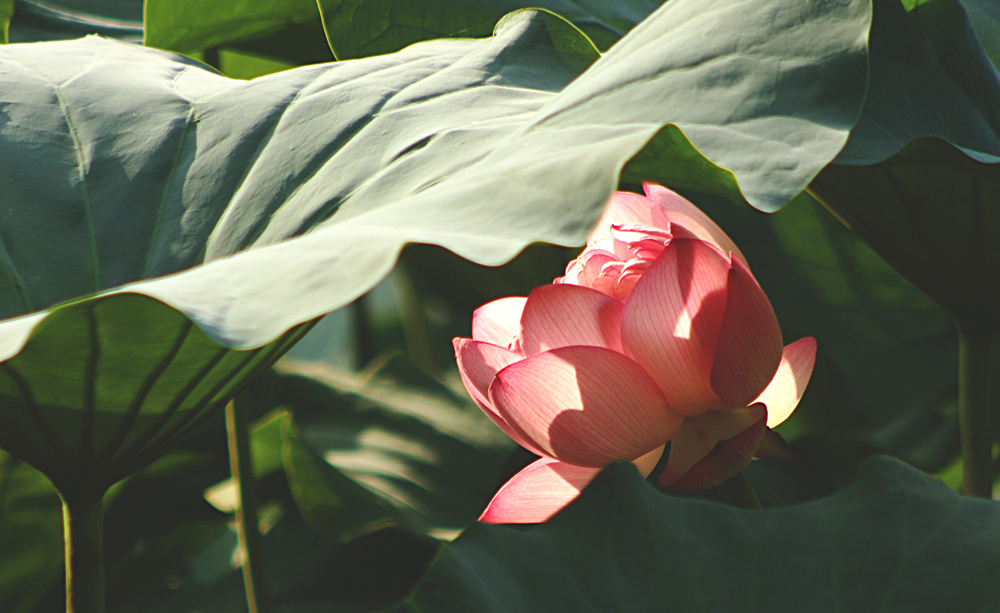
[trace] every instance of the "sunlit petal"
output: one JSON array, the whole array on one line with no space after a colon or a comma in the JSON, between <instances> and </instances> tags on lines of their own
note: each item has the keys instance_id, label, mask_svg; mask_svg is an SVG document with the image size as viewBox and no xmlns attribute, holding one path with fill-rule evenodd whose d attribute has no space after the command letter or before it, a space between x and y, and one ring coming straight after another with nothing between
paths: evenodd
<instances>
[{"instance_id":1,"label":"sunlit petal","mask_svg":"<svg viewBox=\"0 0 1000 613\"><path fill-rule=\"evenodd\" d=\"M540 523L548 520L577 497L580 493L602 469L598 468L576 466L548 458L542 458L527 466L511 478L495 495L479 519L481 522L494 524L513 523Z\"/></svg>"},{"instance_id":2,"label":"sunlit petal","mask_svg":"<svg viewBox=\"0 0 1000 613\"><path fill-rule=\"evenodd\" d=\"M503 347L508 348L519 331L521 314L526 301L526 297L506 297L484 304L473 313L472 336L474 340L486 342Z\"/></svg>"},{"instance_id":3,"label":"sunlit petal","mask_svg":"<svg viewBox=\"0 0 1000 613\"><path fill-rule=\"evenodd\" d=\"M680 426L681 418L669 408L657 386L635 362L618 353L604 348L575 346L555 349L531 356L500 371L489 390L489 399L504 420L521 431L541 448L544 455L579 465L599 467L618 460L632 460L652 450L671 438Z\"/></svg>"},{"instance_id":4,"label":"sunlit petal","mask_svg":"<svg viewBox=\"0 0 1000 613\"><path fill-rule=\"evenodd\" d=\"M817 345L813 337L806 337L787 345L784 349L779 367L773 378L766 388L754 402L766 404L768 412L767 426L772 429L787 419L797 406L804 392L813 371Z\"/></svg>"},{"instance_id":5,"label":"sunlit petal","mask_svg":"<svg viewBox=\"0 0 1000 613\"><path fill-rule=\"evenodd\" d=\"M499 414L489 400L488 391L497 373L506 366L523 359L521 355L492 344L469 339L455 338L453 342L459 373L468 392L490 419L518 444L538 455L542 455L538 448L516 428L508 424Z\"/></svg>"}]
</instances>

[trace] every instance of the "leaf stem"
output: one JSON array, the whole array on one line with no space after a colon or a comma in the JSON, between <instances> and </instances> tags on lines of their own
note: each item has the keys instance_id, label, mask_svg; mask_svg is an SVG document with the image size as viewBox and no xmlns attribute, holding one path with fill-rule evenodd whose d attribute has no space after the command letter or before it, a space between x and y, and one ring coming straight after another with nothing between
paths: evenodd
<instances>
[{"instance_id":1,"label":"leaf stem","mask_svg":"<svg viewBox=\"0 0 1000 613\"><path fill-rule=\"evenodd\" d=\"M742 471L724 482L727 489L736 505L741 508L746 509L762 510L763 506L751 485L745 476L745 472Z\"/></svg>"},{"instance_id":2,"label":"leaf stem","mask_svg":"<svg viewBox=\"0 0 1000 613\"><path fill-rule=\"evenodd\" d=\"M69 495L61 493L63 512L66 583L66 613L104 613L103 514L103 491L96 493L83 491Z\"/></svg>"},{"instance_id":3,"label":"leaf stem","mask_svg":"<svg viewBox=\"0 0 1000 613\"><path fill-rule=\"evenodd\" d=\"M959 410L962 466L963 470L962 490L965 495L986 498L991 498L994 472L991 448L992 439L990 423L990 381L992 336L990 327L964 321L958 321L959 341Z\"/></svg>"},{"instance_id":4,"label":"leaf stem","mask_svg":"<svg viewBox=\"0 0 1000 613\"><path fill-rule=\"evenodd\" d=\"M245 390L228 403L225 410L231 474L238 493L235 519L237 528L239 550L241 555L243 575L249 613L269 613L271 609L267 594L266 579L263 566L263 541L259 532L249 433L249 403Z\"/></svg>"}]
</instances>

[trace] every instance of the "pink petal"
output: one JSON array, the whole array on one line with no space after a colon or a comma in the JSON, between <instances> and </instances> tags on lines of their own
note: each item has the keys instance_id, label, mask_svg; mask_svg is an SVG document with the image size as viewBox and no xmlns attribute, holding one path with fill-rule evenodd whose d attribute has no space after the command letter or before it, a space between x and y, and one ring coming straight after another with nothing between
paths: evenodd
<instances>
[{"instance_id":1,"label":"pink petal","mask_svg":"<svg viewBox=\"0 0 1000 613\"><path fill-rule=\"evenodd\" d=\"M642 225L667 230L669 223L659 205L647 198L635 193L619 191L613 194L603 214L588 239L588 244L612 237L611 228L615 225Z\"/></svg>"},{"instance_id":2,"label":"pink petal","mask_svg":"<svg viewBox=\"0 0 1000 613\"><path fill-rule=\"evenodd\" d=\"M813 337L806 337L787 345L784 349L778 369L770 383L754 402L766 404L768 412L767 426L772 429L788 418L797 406L805 390L813 370L817 345Z\"/></svg>"},{"instance_id":3,"label":"pink petal","mask_svg":"<svg viewBox=\"0 0 1000 613\"><path fill-rule=\"evenodd\" d=\"M668 244L673 235L668 229L635 224L612 225L611 234L617 243L620 243L627 247L627 255L635 253L639 245L643 245L648 249L659 251Z\"/></svg>"},{"instance_id":4,"label":"pink petal","mask_svg":"<svg viewBox=\"0 0 1000 613\"><path fill-rule=\"evenodd\" d=\"M671 407L685 417L692 417L721 404L711 385L711 372L717 340L726 310L726 287L730 265L727 259L709 244L698 240L674 239L669 247L654 261L640 278L625 305L622 317L622 340L625 353L637 361L657 382Z\"/></svg>"},{"instance_id":5,"label":"pink petal","mask_svg":"<svg viewBox=\"0 0 1000 613\"><path fill-rule=\"evenodd\" d=\"M483 305L474 312L472 326L472 336L474 340L486 342L503 347L510 347L513 340L519 332L521 314L526 301L526 297L509 297L496 300Z\"/></svg>"},{"instance_id":6,"label":"pink petal","mask_svg":"<svg viewBox=\"0 0 1000 613\"><path fill-rule=\"evenodd\" d=\"M496 494L480 517L479 521L492 524L513 523L540 523L548 520L577 497L590 481L600 472L599 468L576 466L548 458L541 458L523 469L511 478Z\"/></svg>"},{"instance_id":7,"label":"pink petal","mask_svg":"<svg viewBox=\"0 0 1000 613\"><path fill-rule=\"evenodd\" d=\"M756 404L742 409L709 411L698 417L686 419L676 436L672 439L667 465L659 480L661 486L677 489L698 489L713 486L738 473L750 462L764 433L767 410L763 405Z\"/></svg>"},{"instance_id":8,"label":"pink petal","mask_svg":"<svg viewBox=\"0 0 1000 613\"><path fill-rule=\"evenodd\" d=\"M594 281L601 275L602 269L607 263L619 261L616 255L607 251L596 248L588 248L585 252L580 255L578 261L582 262L581 266L580 281L577 285L583 285L591 287Z\"/></svg>"},{"instance_id":9,"label":"pink petal","mask_svg":"<svg viewBox=\"0 0 1000 613\"><path fill-rule=\"evenodd\" d=\"M468 392L488 417L503 431L521 446L538 455L543 455L525 436L514 427L510 426L497 412L488 398L488 390L498 372L509 365L523 359L521 355L492 344L463 338L455 338L453 341L459 373Z\"/></svg>"},{"instance_id":10,"label":"pink petal","mask_svg":"<svg viewBox=\"0 0 1000 613\"><path fill-rule=\"evenodd\" d=\"M548 285L536 288L529 296L522 315L520 336L521 346L526 356L563 346L601 346L621 352L620 324L622 303L598 291L578 285Z\"/></svg>"},{"instance_id":11,"label":"pink petal","mask_svg":"<svg viewBox=\"0 0 1000 613\"><path fill-rule=\"evenodd\" d=\"M655 183L643 183L645 195L651 200L656 202L672 225L676 224L681 226L697 238L711 243L719 249L724 254L732 253L745 264L746 260L738 248L722 229L703 212L687 200L670 190Z\"/></svg>"},{"instance_id":12,"label":"pink petal","mask_svg":"<svg viewBox=\"0 0 1000 613\"><path fill-rule=\"evenodd\" d=\"M513 523L539 523L547 521L576 498L579 494L602 469L578 466L547 458L541 458L524 468L510 479L496 494L478 520L490 524ZM664 449L662 445L632 462L643 476L647 477L658 463Z\"/></svg>"},{"instance_id":13,"label":"pink petal","mask_svg":"<svg viewBox=\"0 0 1000 613\"><path fill-rule=\"evenodd\" d=\"M546 456L582 466L600 467L618 460L632 460L652 450L671 438L680 426L681 418L671 410L654 382L635 362L614 351L599 347L572 346L554 349L528 357L501 370L489 390L489 398L505 422L523 432Z\"/></svg>"},{"instance_id":14,"label":"pink petal","mask_svg":"<svg viewBox=\"0 0 1000 613\"><path fill-rule=\"evenodd\" d=\"M742 261L734 258L728 276L726 313L720 332L711 374L712 387L727 408L745 407L762 392L774 376L782 357L782 340L780 328L772 308L765 294Z\"/></svg>"}]
</instances>

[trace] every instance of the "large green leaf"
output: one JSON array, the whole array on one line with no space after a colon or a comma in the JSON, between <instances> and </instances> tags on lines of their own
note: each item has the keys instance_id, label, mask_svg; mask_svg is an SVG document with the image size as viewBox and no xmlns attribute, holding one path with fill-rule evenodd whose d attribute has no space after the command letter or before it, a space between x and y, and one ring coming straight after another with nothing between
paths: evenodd
<instances>
[{"instance_id":1,"label":"large green leaf","mask_svg":"<svg viewBox=\"0 0 1000 613\"><path fill-rule=\"evenodd\" d=\"M995 281L1000 275L1000 249L990 237L1000 231L1000 164L977 162L944 140L925 138L914 141L888 160L872 166L830 165L814 183L813 189L842 219L899 271L958 318L980 321L995 319L1000 310L1000 288Z\"/></svg>"},{"instance_id":2,"label":"large green leaf","mask_svg":"<svg viewBox=\"0 0 1000 613\"><path fill-rule=\"evenodd\" d=\"M500 17L509 12L524 8L539 8L549 10L569 20L584 31L600 48L605 49L657 8L661 2L657 0L631 0L611 2L604 0L543 0L535 2L520 0L433 0L416 3L408 0L319 0L325 30L331 47L340 59L354 58L395 52L413 43L434 38L487 36Z\"/></svg>"},{"instance_id":3,"label":"large green leaf","mask_svg":"<svg viewBox=\"0 0 1000 613\"><path fill-rule=\"evenodd\" d=\"M984 49L995 66L1000 67L1000 5L990 0L961 0L963 6L968 13L974 29Z\"/></svg>"},{"instance_id":4,"label":"large green leaf","mask_svg":"<svg viewBox=\"0 0 1000 613\"><path fill-rule=\"evenodd\" d=\"M145 0L145 45L188 54L223 47L234 47L249 52L303 64L332 60L333 56L325 40L319 11L315 0L216 0L208 3L195 0Z\"/></svg>"},{"instance_id":5,"label":"large green leaf","mask_svg":"<svg viewBox=\"0 0 1000 613\"><path fill-rule=\"evenodd\" d=\"M752 611L854 610L877 611L990 611L1000 607L1000 590L992 579L1000 570L1000 536L994 528L1000 519L1000 504L957 496L939 481L888 457L867 460L854 484L834 496L798 506L761 511L743 510L712 502L663 495L646 483L630 465L616 465L604 471L576 502L546 524L532 527L477 525L441 551L417 589L393 611Z\"/></svg>"},{"instance_id":6,"label":"large green leaf","mask_svg":"<svg viewBox=\"0 0 1000 613\"><path fill-rule=\"evenodd\" d=\"M896 0L877 2L871 37L870 85L861 117L841 155L815 181L812 188L839 216L906 277L960 319L988 320L1000 312L1000 289L994 281L1000 274L1000 249L988 239L1000 230L1000 78L981 47L958 0L936 0L918 5L907 14Z\"/></svg>"},{"instance_id":7,"label":"large green leaf","mask_svg":"<svg viewBox=\"0 0 1000 613\"><path fill-rule=\"evenodd\" d=\"M839 152L856 120L863 88L864 69L856 63L865 45L870 16L868 3L825 4L812 2L763 4L746 13L727 2L686 3L670 1L616 45L587 74L620 89L621 121L642 122L645 108L663 105L670 121L624 170L625 180L655 180L676 188L687 188L743 199L762 211L774 211L799 193L804 185ZM560 98L571 115L598 105L586 104L587 88L577 81ZM633 62L634 54L643 54L649 61Z\"/></svg>"},{"instance_id":8,"label":"large green leaf","mask_svg":"<svg viewBox=\"0 0 1000 613\"><path fill-rule=\"evenodd\" d=\"M875 4L870 40L870 82L863 109L849 140L835 162L852 166L877 164L895 154L916 137L938 136L962 149L979 162L995 162L1000 159L1000 80L984 52L961 4L956 0L935 0L924 2L907 13L898 0L877 0Z\"/></svg>"},{"instance_id":9,"label":"large green leaf","mask_svg":"<svg viewBox=\"0 0 1000 613\"><path fill-rule=\"evenodd\" d=\"M0 53L0 213L2 220L0 315L15 316L106 289L101 296L0 324L0 358L11 358L0 381L5 389L4 440L12 449L67 485L91 463L113 460L100 479L107 481L127 472L125 459L148 458L192 419L182 400L155 392L178 372L196 373L219 360L200 388L186 390L197 414L224 400L256 367L282 351L284 333L357 297L386 275L405 242L436 243L478 263L503 263L533 240L567 244L581 241L611 193L620 167L671 121L687 135L656 149L660 159L706 156L721 167L692 179L701 187L713 177L720 191L738 187L757 206L777 206L797 193L841 147L860 101L869 10L862 0L833 6L758 0L762 16L749 24L733 10L705 22L704 2L687 1L667 4L581 75L598 54L572 26L549 13L524 11L505 18L492 39L440 41L416 45L394 55L292 70L248 82L226 79L185 58L94 37L65 43L7 46ZM178 419L164 440L146 441L168 419ZM206 339L253 354L216 354ZM174 359L195 343L199 360ZM181 341L188 318L197 328ZM715 0L720 12L734 0ZM694 35L711 25L713 36ZM150 424L142 436L133 425Z\"/></svg>"}]
</instances>

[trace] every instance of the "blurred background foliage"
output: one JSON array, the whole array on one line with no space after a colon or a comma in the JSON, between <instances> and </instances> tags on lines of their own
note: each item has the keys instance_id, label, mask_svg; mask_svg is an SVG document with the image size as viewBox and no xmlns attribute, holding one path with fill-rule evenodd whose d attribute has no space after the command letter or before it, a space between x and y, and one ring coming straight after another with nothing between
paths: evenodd
<instances>
[{"instance_id":1,"label":"blurred background foliage","mask_svg":"<svg viewBox=\"0 0 1000 613\"><path fill-rule=\"evenodd\" d=\"M484 269L435 246L408 246L391 276L357 302L327 316L269 373L253 383L255 423L252 438L272 595L281 612L367 611L390 605L408 594L445 543L471 524L499 485L532 458L496 430L467 397L455 372L450 339L469 334L473 309L494 298L525 294L561 274L574 249L534 245L504 267ZM747 471L766 507L780 507L833 494L852 481L864 459L885 453L942 478L952 490L959 487L956 395L957 335L946 312L902 277L812 197L804 193L778 212L768 215L710 194L684 193L716 220L741 248L775 308L787 342L808 335L818 338L817 370L797 412L779 430L797 454L788 462L757 461ZM187 54L234 78L250 78L305 64L395 51L415 41L445 36L486 36L501 15L524 6L543 6L570 19L604 50L659 4L651 1L532 2L345 0L221 0L209 3L186 0L0 0L0 22L9 19L9 42L54 40L96 33ZM106 507L109 611L168 613L245 611L238 565L224 430L221 416L159 461L116 487ZM5 454L0 458L0 610L16 613L60 611L62 607L61 525L58 496L39 472ZM988 0L965 0L964 4L993 63L998 61L997 8ZM721 489L691 495L725 502ZM624 183L621 188L641 192L641 185Z\"/></svg>"}]
</instances>

